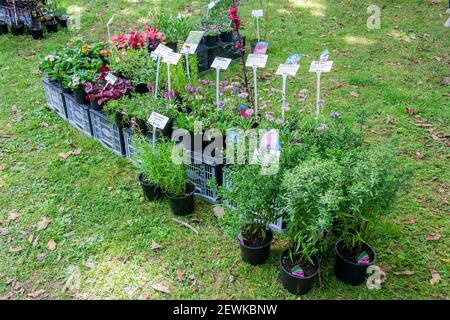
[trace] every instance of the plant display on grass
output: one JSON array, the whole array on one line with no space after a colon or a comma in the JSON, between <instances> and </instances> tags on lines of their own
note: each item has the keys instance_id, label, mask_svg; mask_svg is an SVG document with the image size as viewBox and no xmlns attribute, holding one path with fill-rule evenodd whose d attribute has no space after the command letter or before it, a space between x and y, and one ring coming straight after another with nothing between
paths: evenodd
<instances>
[{"instance_id":1,"label":"plant display on grass","mask_svg":"<svg viewBox=\"0 0 450 320\"><path fill-rule=\"evenodd\" d=\"M123 97L130 91L133 89L133 86L126 80L122 78L117 78L116 84L111 84L106 81L106 77L109 72L103 72L91 83L84 83L84 89L87 95L87 98L92 102L97 102L100 106L105 104L110 101L119 99Z\"/></svg>"},{"instance_id":2,"label":"plant display on grass","mask_svg":"<svg viewBox=\"0 0 450 320\"><path fill-rule=\"evenodd\" d=\"M118 50L120 49L113 50L109 60L110 60L109 67L122 77L128 79L133 86L145 84L147 86L154 78L154 64L149 55L148 50L144 47L140 48L135 50Z\"/></svg>"},{"instance_id":3,"label":"plant display on grass","mask_svg":"<svg viewBox=\"0 0 450 320\"><path fill-rule=\"evenodd\" d=\"M339 209L344 196L341 185L341 173L338 164L333 160L323 160L319 158L306 161L294 168L285 172L281 184L283 206L288 215L288 232L290 243L288 254L283 261L284 266L289 272L294 273L300 270L304 271L303 276L307 276L315 270L313 258L321 253L324 235L331 228L333 217Z\"/></svg>"}]
</instances>

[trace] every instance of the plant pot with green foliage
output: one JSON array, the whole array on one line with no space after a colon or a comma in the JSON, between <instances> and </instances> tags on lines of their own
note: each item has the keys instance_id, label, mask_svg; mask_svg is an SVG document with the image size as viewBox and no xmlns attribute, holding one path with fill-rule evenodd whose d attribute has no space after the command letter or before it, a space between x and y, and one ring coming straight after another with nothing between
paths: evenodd
<instances>
[{"instance_id":1,"label":"plant pot with green foliage","mask_svg":"<svg viewBox=\"0 0 450 320\"><path fill-rule=\"evenodd\" d=\"M66 28L68 27L68 23L69 17L66 13L62 13L56 17L56 20L62 28Z\"/></svg>"},{"instance_id":2,"label":"plant pot with green foliage","mask_svg":"<svg viewBox=\"0 0 450 320\"><path fill-rule=\"evenodd\" d=\"M1 20L0 21L0 35L5 34L9 33L8 32L8 25L5 21Z\"/></svg>"},{"instance_id":3,"label":"plant pot with green foliage","mask_svg":"<svg viewBox=\"0 0 450 320\"><path fill-rule=\"evenodd\" d=\"M335 246L336 259L335 264L335 274L338 279L348 284L355 286L362 284L366 277L367 268L375 263L376 253L367 242L370 235L369 230L370 223L375 222L381 213L385 213L392 204L398 191L407 177L407 172L402 170L391 151L373 148L368 150L356 150L346 155L341 161L343 179L341 183L345 197L341 203L336 219L335 227L340 236Z\"/></svg>"},{"instance_id":4,"label":"plant pot with green foliage","mask_svg":"<svg viewBox=\"0 0 450 320\"><path fill-rule=\"evenodd\" d=\"M336 161L318 158L314 158L303 162L297 166L284 172L281 185L283 209L288 215L288 236L290 240L290 247L280 255L280 280L284 287L291 293L299 295L305 294L310 291L315 279L320 271L320 257L325 248L324 234L330 229L335 212L339 209L339 205L342 198L342 190L339 186L340 174Z\"/></svg>"},{"instance_id":5,"label":"plant pot with green foliage","mask_svg":"<svg viewBox=\"0 0 450 320\"><path fill-rule=\"evenodd\" d=\"M72 89L74 97L76 102L80 104L85 104L88 102L87 98L87 94L84 89L84 84L87 83L92 82L96 75L96 71L92 70L75 70L68 85L69 88Z\"/></svg>"},{"instance_id":6,"label":"plant pot with green foliage","mask_svg":"<svg viewBox=\"0 0 450 320\"><path fill-rule=\"evenodd\" d=\"M279 187L279 175L263 175L261 165L248 165L235 165L227 169L227 183L220 188L220 194L222 198L230 204L230 209L239 221L241 228L241 232L237 239L240 245L242 259L246 262L252 265L259 265L264 263L270 255L270 247L273 237L272 232L268 229L267 225L274 222L278 217L276 213L275 205Z\"/></svg>"},{"instance_id":7,"label":"plant pot with green foliage","mask_svg":"<svg viewBox=\"0 0 450 320\"><path fill-rule=\"evenodd\" d=\"M172 152L176 147L174 142L164 139L154 145L142 138L136 145L137 153L135 157L137 163L141 164L142 172L147 183L162 190L165 194L173 214L183 216L191 214L195 210L194 195L195 187L188 181L186 165L182 163L175 163L172 157Z\"/></svg>"},{"instance_id":8,"label":"plant pot with green foliage","mask_svg":"<svg viewBox=\"0 0 450 320\"><path fill-rule=\"evenodd\" d=\"M193 26L186 17L181 15L175 16L170 15L166 13L159 12L154 15L155 19L154 24L159 31L164 33L166 46L170 47L174 52L178 51L178 42L184 42Z\"/></svg>"},{"instance_id":9,"label":"plant pot with green foliage","mask_svg":"<svg viewBox=\"0 0 450 320\"><path fill-rule=\"evenodd\" d=\"M39 23L34 23L36 24L32 24L29 28L29 32L31 33L33 39L35 40L39 40L44 38L43 29L41 24Z\"/></svg>"},{"instance_id":10,"label":"plant pot with green foliage","mask_svg":"<svg viewBox=\"0 0 450 320\"><path fill-rule=\"evenodd\" d=\"M58 30L58 25L57 21L53 18L48 19L44 20L44 24L46 28L47 32L52 33L56 33Z\"/></svg>"},{"instance_id":11,"label":"plant pot with green foliage","mask_svg":"<svg viewBox=\"0 0 450 320\"><path fill-rule=\"evenodd\" d=\"M217 43L219 39L220 32L219 27L217 24L208 24L202 26L202 29L205 33L203 38L204 44L208 47L214 47Z\"/></svg>"}]
</instances>

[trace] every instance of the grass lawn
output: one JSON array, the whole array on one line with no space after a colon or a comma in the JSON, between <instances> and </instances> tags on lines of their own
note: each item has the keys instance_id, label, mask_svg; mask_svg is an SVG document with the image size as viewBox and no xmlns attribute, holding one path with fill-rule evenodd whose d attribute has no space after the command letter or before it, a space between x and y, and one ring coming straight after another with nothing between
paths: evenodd
<instances>
[{"instance_id":1,"label":"grass lawn","mask_svg":"<svg viewBox=\"0 0 450 320\"><path fill-rule=\"evenodd\" d=\"M115 12L118 20L136 21L147 16L151 8L160 7L173 12L200 15L209 1L165 0L144 0L69 1L82 7L81 32L58 32L39 42L27 37L0 36L0 223L0 298L13 299L37 298L100 299L297 299L278 284L278 258L287 242L277 235L269 261L258 268L242 263L237 242L230 237L226 217L219 221L211 207L200 201L193 217L183 219L200 231L198 235L173 221L168 205L164 202L149 203L144 200L132 166L77 131L47 108L37 66L39 58L78 36L96 42L104 36L106 20ZM322 288L317 284L303 299L448 299L450 271L449 210L450 181L449 158L450 87L441 83L450 73L450 29L444 29L446 0L429 1L423 0L375 1L381 8L381 30L367 31L367 4L357 0L265 0L268 17L267 38L270 42L268 67L261 73L261 90L281 87L281 80L273 73L291 52L305 54L299 75L288 84L290 106L309 110L315 107L315 75L308 73L309 63L327 48L335 69L322 77L325 112L339 111L346 120L364 128L373 143L388 144L397 149L403 164L415 170L411 184L400 196L394 208L373 225L371 244L378 253L377 264L387 272L387 278L379 291L344 285L333 276L333 248L322 263ZM250 11L258 7L258 1L242 1L241 15L247 36L255 33ZM296 93L308 88L309 97L305 103L297 103ZM63 159L57 154L80 148L82 154ZM170 293L161 293L151 288L156 282L170 287ZM238 73L240 66L235 65L221 77L226 78ZM80 277L79 286L65 287L68 279ZM441 280L433 286L430 282L432 273L440 275ZM37 226L44 218L52 221L40 231ZM157 250L151 250L152 240L163 247ZM426 122L430 127L418 126Z\"/></svg>"}]
</instances>

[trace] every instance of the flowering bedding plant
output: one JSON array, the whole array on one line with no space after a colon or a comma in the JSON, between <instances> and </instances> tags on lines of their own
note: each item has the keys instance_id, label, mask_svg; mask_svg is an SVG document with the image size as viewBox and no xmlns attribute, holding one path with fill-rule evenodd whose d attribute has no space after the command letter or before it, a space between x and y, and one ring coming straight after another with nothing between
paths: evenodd
<instances>
[{"instance_id":1,"label":"flowering bedding plant","mask_svg":"<svg viewBox=\"0 0 450 320\"><path fill-rule=\"evenodd\" d=\"M91 83L84 83L84 89L87 95L87 98L91 101L96 101L100 105L104 105L110 101L119 99L123 97L130 91L133 89L133 86L126 80L122 78L118 77L116 82L113 84L107 82L106 79L108 72L104 71Z\"/></svg>"},{"instance_id":2,"label":"flowering bedding plant","mask_svg":"<svg viewBox=\"0 0 450 320\"><path fill-rule=\"evenodd\" d=\"M144 31L138 31L134 28L129 34L120 34L112 37L113 42L117 48L122 50L129 49L137 50L147 46L151 49L155 49L159 43L164 42L166 39L165 35L156 28L145 24L144 27Z\"/></svg>"}]
</instances>

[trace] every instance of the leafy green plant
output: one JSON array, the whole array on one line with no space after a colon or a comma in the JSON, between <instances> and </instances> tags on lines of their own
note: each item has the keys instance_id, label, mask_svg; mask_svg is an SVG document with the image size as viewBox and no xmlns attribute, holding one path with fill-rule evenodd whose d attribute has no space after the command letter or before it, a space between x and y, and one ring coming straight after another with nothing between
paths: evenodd
<instances>
[{"instance_id":1,"label":"leafy green plant","mask_svg":"<svg viewBox=\"0 0 450 320\"><path fill-rule=\"evenodd\" d=\"M189 22L187 18L181 15L175 16L166 13L160 12L154 13L154 24L157 29L163 32L166 37L166 42L173 42L184 41L187 37L192 28L193 25Z\"/></svg>"},{"instance_id":2,"label":"leafy green plant","mask_svg":"<svg viewBox=\"0 0 450 320\"><path fill-rule=\"evenodd\" d=\"M340 169L336 161L332 160L316 158L304 162L292 169L285 172L283 176L281 185L282 193L281 200L284 210L288 216L288 233L290 241L290 247L289 254L291 261L298 264L309 263L313 263L313 256L319 254L323 245L323 238L325 233L330 229L334 215L338 211L343 200L343 192L340 184L341 174Z\"/></svg>"},{"instance_id":3,"label":"leafy green plant","mask_svg":"<svg viewBox=\"0 0 450 320\"><path fill-rule=\"evenodd\" d=\"M155 75L155 65L148 53L148 49L144 47L136 50L121 50L117 49L112 51L109 67L123 77L129 80L131 84L135 85L144 84L154 81Z\"/></svg>"},{"instance_id":4,"label":"leafy green plant","mask_svg":"<svg viewBox=\"0 0 450 320\"><path fill-rule=\"evenodd\" d=\"M147 181L153 185L157 186L171 195L178 197L184 196L186 192L186 187L188 183L186 167L184 164L177 164L172 161L172 151L174 148L174 143L164 139L154 146L142 137L137 139L136 147L138 151L137 155L135 157L140 166L140 170L144 175Z\"/></svg>"},{"instance_id":5,"label":"leafy green plant","mask_svg":"<svg viewBox=\"0 0 450 320\"><path fill-rule=\"evenodd\" d=\"M278 211L276 207L276 196L279 190L280 179L278 175L262 175L260 165L235 165L227 169L227 183L219 189L219 193L224 200L230 203L232 210L239 219L241 227L243 241L248 244L255 244L266 238L266 232L267 224L272 223L278 218Z\"/></svg>"}]
</instances>

